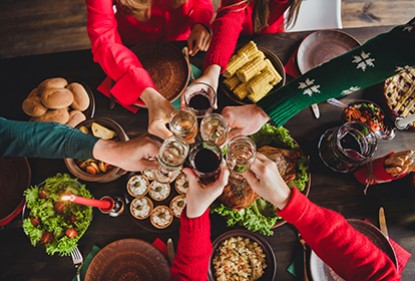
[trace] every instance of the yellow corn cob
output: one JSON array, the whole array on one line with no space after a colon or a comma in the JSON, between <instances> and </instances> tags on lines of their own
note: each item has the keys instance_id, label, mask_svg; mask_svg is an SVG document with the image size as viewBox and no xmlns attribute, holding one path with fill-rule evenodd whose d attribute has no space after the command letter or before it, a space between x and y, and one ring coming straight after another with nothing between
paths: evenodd
<instances>
[{"instance_id":1,"label":"yellow corn cob","mask_svg":"<svg viewBox=\"0 0 415 281\"><path fill-rule=\"evenodd\" d=\"M243 53L239 54L237 54L232 56L223 75L224 77L229 78L235 74L235 72L247 63L249 62L249 60L248 56Z\"/></svg>"},{"instance_id":2,"label":"yellow corn cob","mask_svg":"<svg viewBox=\"0 0 415 281\"><path fill-rule=\"evenodd\" d=\"M272 73L274 79L271 81L271 85L273 85L273 86L280 82L282 79L281 75L278 72L274 67L270 60L266 59L265 58L266 65L266 69Z\"/></svg>"},{"instance_id":3,"label":"yellow corn cob","mask_svg":"<svg viewBox=\"0 0 415 281\"><path fill-rule=\"evenodd\" d=\"M235 75L231 77L223 80L223 84L224 84L231 90L232 90L241 82L236 75Z\"/></svg>"},{"instance_id":4,"label":"yellow corn cob","mask_svg":"<svg viewBox=\"0 0 415 281\"><path fill-rule=\"evenodd\" d=\"M273 87L271 84L264 84L264 86L257 91L248 95L248 97L251 101L255 103L257 102L269 93Z\"/></svg>"},{"instance_id":5,"label":"yellow corn cob","mask_svg":"<svg viewBox=\"0 0 415 281\"><path fill-rule=\"evenodd\" d=\"M245 98L248 94L247 87L246 89L246 84L244 83L242 83L238 85L233 91L234 94L241 100Z\"/></svg>"},{"instance_id":6,"label":"yellow corn cob","mask_svg":"<svg viewBox=\"0 0 415 281\"><path fill-rule=\"evenodd\" d=\"M249 42L238 50L239 55L240 54L243 53L248 54L252 52L257 52L258 50L258 49L254 41L251 41Z\"/></svg>"},{"instance_id":7,"label":"yellow corn cob","mask_svg":"<svg viewBox=\"0 0 415 281\"><path fill-rule=\"evenodd\" d=\"M254 60L248 63L241 68L236 72L237 77L243 82L246 82L260 72L266 65L265 61L264 59L260 57L256 57Z\"/></svg>"},{"instance_id":8,"label":"yellow corn cob","mask_svg":"<svg viewBox=\"0 0 415 281\"><path fill-rule=\"evenodd\" d=\"M274 80L274 78L270 71L269 71L265 69L261 73L257 75L247 82L247 88L248 92L252 94L258 92L260 92L260 89L266 86L266 84L270 84L270 82Z\"/></svg>"}]
</instances>

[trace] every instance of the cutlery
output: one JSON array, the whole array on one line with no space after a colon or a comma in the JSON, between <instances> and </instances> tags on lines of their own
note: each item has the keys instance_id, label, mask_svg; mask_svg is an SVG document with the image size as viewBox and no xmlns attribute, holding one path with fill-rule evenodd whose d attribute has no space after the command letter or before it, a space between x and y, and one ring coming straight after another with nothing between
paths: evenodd
<instances>
[{"instance_id":1,"label":"cutlery","mask_svg":"<svg viewBox=\"0 0 415 281\"><path fill-rule=\"evenodd\" d=\"M319 104L312 104L311 107L314 115L316 119L319 119L320 115L320 111L318 105Z\"/></svg>"},{"instance_id":2,"label":"cutlery","mask_svg":"<svg viewBox=\"0 0 415 281\"><path fill-rule=\"evenodd\" d=\"M173 241L170 237L167 241L167 248L168 258L170 262L170 264L173 264L174 256L175 256L175 252L174 248Z\"/></svg>"},{"instance_id":3,"label":"cutlery","mask_svg":"<svg viewBox=\"0 0 415 281\"><path fill-rule=\"evenodd\" d=\"M408 116L403 118L404 117L397 117L395 121L395 125L397 129L402 130L404 130L408 128L409 124L410 124L415 121L415 114L413 114Z\"/></svg>"},{"instance_id":4,"label":"cutlery","mask_svg":"<svg viewBox=\"0 0 415 281\"><path fill-rule=\"evenodd\" d=\"M74 264L76 269L76 273L77 281L81 281L80 274L80 270L82 266L83 262L83 257L78 248L79 247L76 247L72 250L71 255L73 263Z\"/></svg>"},{"instance_id":5,"label":"cutlery","mask_svg":"<svg viewBox=\"0 0 415 281\"><path fill-rule=\"evenodd\" d=\"M307 271L307 246L305 241L302 237L300 233L298 233L298 238L299 242L301 245L303 249L303 267L304 281L309 281Z\"/></svg>"},{"instance_id":6,"label":"cutlery","mask_svg":"<svg viewBox=\"0 0 415 281\"><path fill-rule=\"evenodd\" d=\"M334 98L331 98L327 100L327 104L328 103L335 106L342 108L348 108L348 105L344 103L339 100Z\"/></svg>"},{"instance_id":7,"label":"cutlery","mask_svg":"<svg viewBox=\"0 0 415 281\"><path fill-rule=\"evenodd\" d=\"M380 228L381 232L385 235L385 237L389 239L389 237L386 222L384 211L383 207L380 207L379 212L379 220Z\"/></svg>"}]
</instances>

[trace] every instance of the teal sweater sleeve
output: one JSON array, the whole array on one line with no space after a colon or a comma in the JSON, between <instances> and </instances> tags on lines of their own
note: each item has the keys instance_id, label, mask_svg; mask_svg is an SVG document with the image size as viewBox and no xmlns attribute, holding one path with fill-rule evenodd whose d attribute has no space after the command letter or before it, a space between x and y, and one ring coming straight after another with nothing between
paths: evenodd
<instances>
[{"instance_id":1,"label":"teal sweater sleeve","mask_svg":"<svg viewBox=\"0 0 415 281\"><path fill-rule=\"evenodd\" d=\"M309 71L275 92L268 95L263 99L257 103L279 127L302 110L310 105L328 100L330 98L339 97L381 82L405 69L415 65L415 17L408 24L399 26L386 33L381 34L369 40L364 44Z\"/></svg>"},{"instance_id":2,"label":"teal sweater sleeve","mask_svg":"<svg viewBox=\"0 0 415 281\"><path fill-rule=\"evenodd\" d=\"M42 158L67 158L84 159L93 158L93 148L98 139L91 135L87 135L77 130L67 126L55 123L35 122L12 121L0 117L0 156L22 156Z\"/></svg>"}]
</instances>

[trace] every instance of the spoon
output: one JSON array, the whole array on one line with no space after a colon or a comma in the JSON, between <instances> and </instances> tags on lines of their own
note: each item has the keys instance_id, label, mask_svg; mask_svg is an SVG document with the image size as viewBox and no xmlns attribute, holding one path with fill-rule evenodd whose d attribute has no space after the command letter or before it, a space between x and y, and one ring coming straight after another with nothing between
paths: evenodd
<instances>
[{"instance_id":1,"label":"spoon","mask_svg":"<svg viewBox=\"0 0 415 281\"><path fill-rule=\"evenodd\" d=\"M307 268L307 246L305 241L302 237L300 233L298 233L298 238L299 242L301 245L303 249L303 261L304 279L302 280L306 281L309 281L308 277Z\"/></svg>"},{"instance_id":2,"label":"spoon","mask_svg":"<svg viewBox=\"0 0 415 281\"><path fill-rule=\"evenodd\" d=\"M334 98L331 98L327 100L327 104L328 103L335 106L342 108L348 108L348 105L347 105L339 100Z\"/></svg>"}]
</instances>

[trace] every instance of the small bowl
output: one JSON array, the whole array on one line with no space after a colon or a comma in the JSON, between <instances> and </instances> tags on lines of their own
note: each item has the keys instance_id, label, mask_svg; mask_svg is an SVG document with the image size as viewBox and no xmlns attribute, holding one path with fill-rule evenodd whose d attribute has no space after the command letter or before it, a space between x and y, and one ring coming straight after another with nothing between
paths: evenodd
<instances>
[{"instance_id":1,"label":"small bowl","mask_svg":"<svg viewBox=\"0 0 415 281\"><path fill-rule=\"evenodd\" d=\"M77 163L77 160L70 158L65 158L64 161L66 166L71 173L76 177L85 181L92 182L99 182L104 183L114 181L128 172L118 167L113 166L109 171L104 173L92 174L85 171L81 169ZM115 121L109 118L103 117L99 117L86 120L77 125L76 128L78 129L82 126L86 126L89 130L93 122L95 122L115 132L116 136L115 140L126 141L129 139L123 128Z\"/></svg>"},{"instance_id":2,"label":"small bowl","mask_svg":"<svg viewBox=\"0 0 415 281\"><path fill-rule=\"evenodd\" d=\"M369 100L359 100L348 104L348 107L344 109L341 118L343 122L350 122L354 121L357 122L361 122L367 124L375 134L376 138L379 139L390 140L394 138L395 134L395 129L390 126L385 118L386 118L385 114L381 107L375 103ZM379 112L380 116L379 128L375 127L377 125L373 125L373 118L370 119L365 116L356 117L362 113L362 106L369 104L373 106L375 111ZM347 111L351 108L355 108L359 110L356 116L351 115L347 117Z\"/></svg>"}]
</instances>

